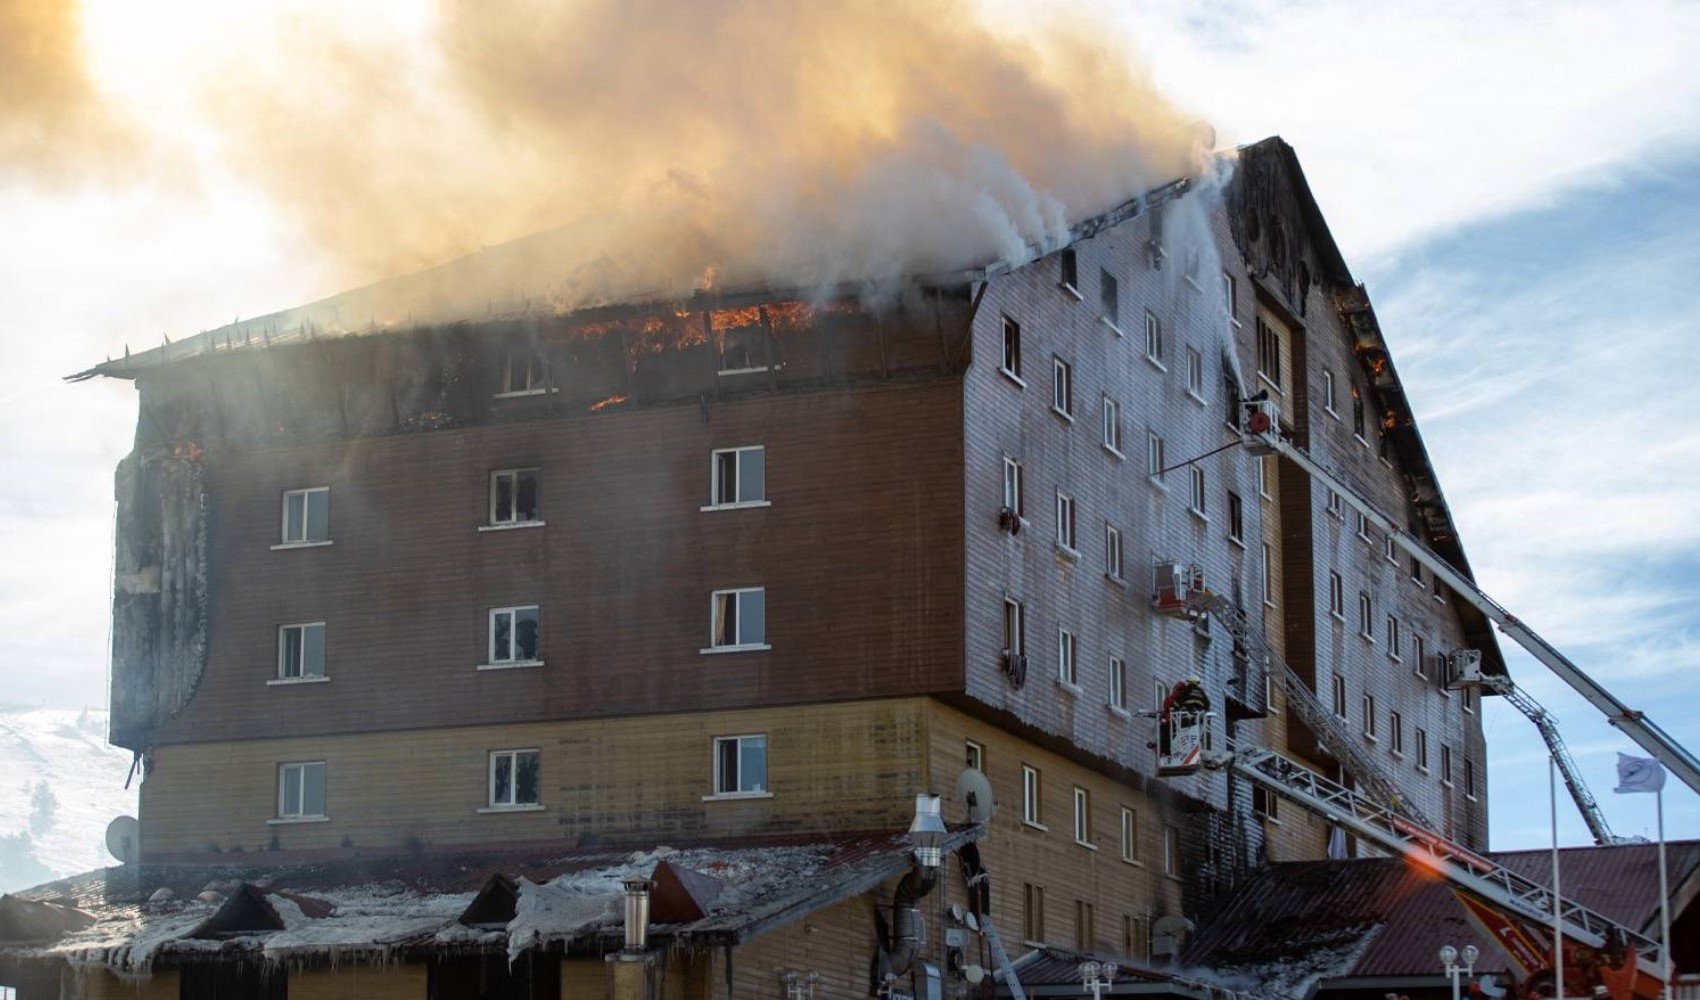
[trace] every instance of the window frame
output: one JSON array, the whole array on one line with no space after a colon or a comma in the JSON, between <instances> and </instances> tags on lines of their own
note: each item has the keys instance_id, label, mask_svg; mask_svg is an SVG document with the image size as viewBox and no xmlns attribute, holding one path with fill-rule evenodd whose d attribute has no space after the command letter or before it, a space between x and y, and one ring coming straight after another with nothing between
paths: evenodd
<instances>
[{"instance_id":1,"label":"window frame","mask_svg":"<svg viewBox=\"0 0 1700 1000\"><path fill-rule=\"evenodd\" d=\"M285 490L281 492L279 542L271 547L275 549L304 548L331 545L333 541L331 534L329 503L330 485L303 487ZM317 495L323 495L325 531L324 538L310 538L308 534L312 519L311 510L313 499ZM302 496L300 537L290 538L290 497Z\"/></svg>"},{"instance_id":2,"label":"window frame","mask_svg":"<svg viewBox=\"0 0 1700 1000\"><path fill-rule=\"evenodd\" d=\"M325 759L279 762L276 767L276 816L268 822L274 824L280 824L328 821L328 768ZM313 814L305 811L307 805L306 782L307 768L319 767L321 776L320 780L325 800L322 804L322 811ZM286 811L287 789L287 775L293 770L296 775L296 789L299 811L293 813Z\"/></svg>"},{"instance_id":3,"label":"window frame","mask_svg":"<svg viewBox=\"0 0 1700 1000\"><path fill-rule=\"evenodd\" d=\"M1163 470L1166 466L1166 444L1164 438L1155 431L1151 429L1148 433L1147 450L1148 480L1160 489L1166 489L1166 476Z\"/></svg>"},{"instance_id":4,"label":"window frame","mask_svg":"<svg viewBox=\"0 0 1700 1000\"><path fill-rule=\"evenodd\" d=\"M1076 506L1073 497L1058 487L1055 491L1055 543L1065 552L1078 557L1077 541Z\"/></svg>"},{"instance_id":5,"label":"window frame","mask_svg":"<svg viewBox=\"0 0 1700 1000\"><path fill-rule=\"evenodd\" d=\"M1096 846L1091 838L1091 794L1089 789L1076 785L1073 789L1073 808L1074 842L1078 845L1096 850Z\"/></svg>"},{"instance_id":6,"label":"window frame","mask_svg":"<svg viewBox=\"0 0 1700 1000\"><path fill-rule=\"evenodd\" d=\"M328 630L325 621L316 621L283 624L277 627L277 652L276 672L268 684L281 685L322 682L328 681ZM320 629L321 635L319 646L321 659L318 674L306 673L306 629ZM292 675L285 672L287 634L292 630L298 630L300 637L300 656L302 671Z\"/></svg>"},{"instance_id":7,"label":"window frame","mask_svg":"<svg viewBox=\"0 0 1700 1000\"><path fill-rule=\"evenodd\" d=\"M965 739L965 766L977 770L984 774L985 749L984 744L971 739Z\"/></svg>"},{"instance_id":8,"label":"window frame","mask_svg":"<svg viewBox=\"0 0 1700 1000\"><path fill-rule=\"evenodd\" d=\"M1423 727L1415 727L1416 768L1420 772L1426 774L1430 773L1429 760L1429 751L1428 730Z\"/></svg>"},{"instance_id":9,"label":"window frame","mask_svg":"<svg viewBox=\"0 0 1700 1000\"><path fill-rule=\"evenodd\" d=\"M1024 519L1024 501L1023 470L1020 462L1005 454L1004 459L1003 492L1003 506L1009 509L1016 517Z\"/></svg>"},{"instance_id":10,"label":"window frame","mask_svg":"<svg viewBox=\"0 0 1700 1000\"><path fill-rule=\"evenodd\" d=\"M1119 402L1106 393L1102 396L1101 407L1101 442L1104 448L1117 458L1126 458L1122 449L1122 432Z\"/></svg>"},{"instance_id":11,"label":"window frame","mask_svg":"<svg viewBox=\"0 0 1700 1000\"><path fill-rule=\"evenodd\" d=\"M1343 720L1348 719L1348 696L1345 676L1335 671L1331 676L1331 708L1336 718Z\"/></svg>"},{"instance_id":12,"label":"window frame","mask_svg":"<svg viewBox=\"0 0 1700 1000\"><path fill-rule=\"evenodd\" d=\"M1451 745L1443 742L1440 746L1440 781L1443 786L1450 788L1454 786L1452 775L1452 754Z\"/></svg>"},{"instance_id":13,"label":"window frame","mask_svg":"<svg viewBox=\"0 0 1700 1000\"><path fill-rule=\"evenodd\" d=\"M487 670L538 667L544 665L541 646L541 605L533 603L524 605L496 606L487 609L487 621L486 660L478 666L480 670ZM518 612L531 611L535 613L536 629L534 657L526 659L518 657L519 647L517 627L519 621ZM510 658L503 659L496 656L497 618L504 614L510 617L509 632Z\"/></svg>"},{"instance_id":14,"label":"window frame","mask_svg":"<svg viewBox=\"0 0 1700 1000\"><path fill-rule=\"evenodd\" d=\"M1121 530L1113 524L1105 521L1105 576L1116 583L1125 583L1123 537Z\"/></svg>"},{"instance_id":15,"label":"window frame","mask_svg":"<svg viewBox=\"0 0 1700 1000\"><path fill-rule=\"evenodd\" d=\"M1109 682L1108 705L1111 710L1125 717L1130 714L1127 697L1127 676L1126 661L1124 657L1112 655L1108 657Z\"/></svg>"},{"instance_id":16,"label":"window frame","mask_svg":"<svg viewBox=\"0 0 1700 1000\"><path fill-rule=\"evenodd\" d=\"M1057 681L1065 688L1076 692L1080 691L1078 665L1078 638L1073 631L1060 625L1057 630Z\"/></svg>"},{"instance_id":17,"label":"window frame","mask_svg":"<svg viewBox=\"0 0 1700 1000\"><path fill-rule=\"evenodd\" d=\"M1260 544L1260 581L1262 589L1262 603L1267 607L1273 608L1277 607L1274 574L1274 562L1272 554L1272 549L1269 543L1265 542Z\"/></svg>"},{"instance_id":18,"label":"window frame","mask_svg":"<svg viewBox=\"0 0 1700 1000\"><path fill-rule=\"evenodd\" d=\"M1329 570L1329 611L1331 616L1341 622L1346 622L1344 598L1344 581L1342 575L1336 571Z\"/></svg>"},{"instance_id":19,"label":"window frame","mask_svg":"<svg viewBox=\"0 0 1700 1000\"><path fill-rule=\"evenodd\" d=\"M1255 320L1256 344L1256 374L1279 394L1283 395L1284 340L1276 323L1259 314Z\"/></svg>"},{"instance_id":20,"label":"window frame","mask_svg":"<svg viewBox=\"0 0 1700 1000\"><path fill-rule=\"evenodd\" d=\"M1396 615L1388 612L1384 626L1387 645L1387 656L1395 662L1404 662L1401 654L1402 646L1402 625Z\"/></svg>"},{"instance_id":21,"label":"window frame","mask_svg":"<svg viewBox=\"0 0 1700 1000\"><path fill-rule=\"evenodd\" d=\"M1321 373L1322 379L1324 411L1338 422L1341 418L1336 406L1337 402L1336 381L1332 370L1324 368Z\"/></svg>"},{"instance_id":22,"label":"window frame","mask_svg":"<svg viewBox=\"0 0 1700 1000\"><path fill-rule=\"evenodd\" d=\"M1237 491L1227 489L1227 523L1226 527L1228 539L1242 548L1245 548L1244 521L1244 500Z\"/></svg>"},{"instance_id":23,"label":"window frame","mask_svg":"<svg viewBox=\"0 0 1700 1000\"><path fill-rule=\"evenodd\" d=\"M1187 364L1187 394L1199 404L1209 406L1204 394L1204 369L1203 356L1195 347L1188 345L1185 349Z\"/></svg>"},{"instance_id":24,"label":"window frame","mask_svg":"<svg viewBox=\"0 0 1700 1000\"><path fill-rule=\"evenodd\" d=\"M1375 638L1373 634L1373 621L1374 613L1373 600L1367 591L1360 590L1359 597L1359 636L1373 645Z\"/></svg>"},{"instance_id":25,"label":"window frame","mask_svg":"<svg viewBox=\"0 0 1700 1000\"><path fill-rule=\"evenodd\" d=\"M1105 268L1100 268L1100 311L1102 320L1119 336L1124 336L1120 324L1119 280Z\"/></svg>"},{"instance_id":26,"label":"window frame","mask_svg":"<svg viewBox=\"0 0 1700 1000\"><path fill-rule=\"evenodd\" d=\"M1074 422L1074 404L1072 365L1058 355L1053 354L1053 395L1051 407L1052 412L1070 423Z\"/></svg>"},{"instance_id":27,"label":"window frame","mask_svg":"<svg viewBox=\"0 0 1700 1000\"><path fill-rule=\"evenodd\" d=\"M771 779L769 734L764 732L715 736L711 738L711 793L702 797L704 801L770 798L774 795ZM748 790L742 789L744 764L743 759L744 741L761 740L762 770L760 788ZM722 744L735 743L738 773L735 777L735 789L723 790L726 776L722 764Z\"/></svg>"},{"instance_id":28,"label":"window frame","mask_svg":"<svg viewBox=\"0 0 1700 1000\"><path fill-rule=\"evenodd\" d=\"M541 751L536 747L492 750L488 752L486 780L486 802L480 813L540 811L544 808L542 801ZM519 757L527 754L536 758L537 782L535 801L519 802ZM509 802L498 802L496 795L496 777L499 758L507 758L509 763Z\"/></svg>"},{"instance_id":29,"label":"window frame","mask_svg":"<svg viewBox=\"0 0 1700 1000\"><path fill-rule=\"evenodd\" d=\"M1070 293L1078 300L1082 298L1079 288L1078 256L1073 246L1061 249L1058 254L1059 274L1058 282L1060 287Z\"/></svg>"},{"instance_id":30,"label":"window frame","mask_svg":"<svg viewBox=\"0 0 1700 1000\"><path fill-rule=\"evenodd\" d=\"M1165 824L1163 836L1164 855L1163 860L1163 874L1170 877L1177 877L1180 849L1178 828L1170 824Z\"/></svg>"},{"instance_id":31,"label":"window frame","mask_svg":"<svg viewBox=\"0 0 1700 1000\"><path fill-rule=\"evenodd\" d=\"M1022 790L1022 821L1024 825L1042 830L1049 829L1043 825L1042 791L1042 776L1038 768L1023 762L1021 766Z\"/></svg>"},{"instance_id":32,"label":"window frame","mask_svg":"<svg viewBox=\"0 0 1700 1000\"><path fill-rule=\"evenodd\" d=\"M766 620L767 599L765 586L722 588L711 591L710 644L699 651L704 654L770 650ZM745 642L744 629L745 616L742 595L760 592L762 599L761 635L758 641ZM722 596L731 596L734 600L735 627L737 631L734 643L716 643L721 615L721 600Z\"/></svg>"},{"instance_id":33,"label":"window frame","mask_svg":"<svg viewBox=\"0 0 1700 1000\"><path fill-rule=\"evenodd\" d=\"M1403 717L1400 711L1394 709L1389 711L1389 723L1388 727L1389 741L1389 750L1394 756L1402 758L1404 756Z\"/></svg>"},{"instance_id":34,"label":"window frame","mask_svg":"<svg viewBox=\"0 0 1700 1000\"><path fill-rule=\"evenodd\" d=\"M508 347L504 352L498 390L493 394L495 398L501 399L543 395L548 393L550 389L546 358L539 351L524 347ZM516 361L523 361L525 366L525 377L521 386L514 378Z\"/></svg>"},{"instance_id":35,"label":"window frame","mask_svg":"<svg viewBox=\"0 0 1700 1000\"><path fill-rule=\"evenodd\" d=\"M1145 357L1147 361L1161 371L1167 372L1165 362L1165 346L1161 320L1151 309L1145 311Z\"/></svg>"},{"instance_id":36,"label":"window frame","mask_svg":"<svg viewBox=\"0 0 1700 1000\"><path fill-rule=\"evenodd\" d=\"M1120 860L1129 864L1140 865L1139 852L1138 819L1137 810L1122 804L1120 808L1120 831L1119 854Z\"/></svg>"},{"instance_id":37,"label":"window frame","mask_svg":"<svg viewBox=\"0 0 1700 1000\"><path fill-rule=\"evenodd\" d=\"M1362 696L1361 704L1363 713L1363 735L1365 739L1373 743L1379 743L1378 722L1378 710L1377 699L1372 692L1366 691Z\"/></svg>"},{"instance_id":38,"label":"window frame","mask_svg":"<svg viewBox=\"0 0 1700 1000\"><path fill-rule=\"evenodd\" d=\"M710 455L711 472L709 502L701 507L702 511L730 510L772 506L767 494L766 445L744 445L712 449ZM750 452L761 452L762 476L762 497L755 499L743 499L745 476L743 454ZM734 455L733 467L736 480L734 488L737 499L722 499L721 455Z\"/></svg>"},{"instance_id":39,"label":"window frame","mask_svg":"<svg viewBox=\"0 0 1700 1000\"><path fill-rule=\"evenodd\" d=\"M1202 466L1196 463L1189 466L1189 511L1208 524L1209 518L1207 511L1207 485L1205 472Z\"/></svg>"},{"instance_id":40,"label":"window frame","mask_svg":"<svg viewBox=\"0 0 1700 1000\"><path fill-rule=\"evenodd\" d=\"M540 526L545 523L541 516L541 466L531 466L491 470L488 481L488 503L486 529L507 529ZM520 477L528 472L533 477L533 490L537 508L533 517L526 519L517 518ZM506 519L497 517L499 486L502 477L510 477L512 481L510 488L511 505L515 515Z\"/></svg>"},{"instance_id":41,"label":"window frame","mask_svg":"<svg viewBox=\"0 0 1700 1000\"><path fill-rule=\"evenodd\" d=\"M999 372L1020 386L1026 387L1021 375L1022 348L1020 324L1005 313L1002 317L1002 352L1000 359Z\"/></svg>"}]
</instances>

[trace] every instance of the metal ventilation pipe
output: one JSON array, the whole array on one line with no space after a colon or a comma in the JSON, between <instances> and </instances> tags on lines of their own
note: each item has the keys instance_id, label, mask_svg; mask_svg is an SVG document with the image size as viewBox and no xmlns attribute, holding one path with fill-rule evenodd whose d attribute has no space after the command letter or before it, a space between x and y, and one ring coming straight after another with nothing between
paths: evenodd
<instances>
[{"instance_id":1,"label":"metal ventilation pipe","mask_svg":"<svg viewBox=\"0 0 1700 1000\"><path fill-rule=\"evenodd\" d=\"M622 879L624 906L624 949L627 953L636 954L646 951L650 916L650 894L652 883L648 877L635 876Z\"/></svg>"}]
</instances>

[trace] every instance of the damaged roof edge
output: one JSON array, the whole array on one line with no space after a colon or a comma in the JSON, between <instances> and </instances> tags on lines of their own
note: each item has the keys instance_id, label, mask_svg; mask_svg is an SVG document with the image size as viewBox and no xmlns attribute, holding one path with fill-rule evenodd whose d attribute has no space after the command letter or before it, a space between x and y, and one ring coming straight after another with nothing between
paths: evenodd
<instances>
[{"instance_id":1,"label":"damaged roof edge","mask_svg":"<svg viewBox=\"0 0 1700 1000\"><path fill-rule=\"evenodd\" d=\"M1369 383L1383 404L1382 412L1394 416L1395 444L1419 494L1410 498L1413 505L1426 511L1429 545L1469 580L1475 579L1435 469L1377 319L1365 285L1354 278L1314 196L1294 148L1278 135L1244 146L1241 150L1272 149L1282 158L1305 217L1311 243L1321 255L1329 278L1343 294L1336 296L1334 306L1354 338L1354 351ZM1491 622L1472 604L1456 604L1468 638L1482 651L1485 669L1502 676L1508 675L1506 663ZM1371 353L1380 360L1379 367L1371 365ZM1425 484L1431 496L1419 495Z\"/></svg>"}]
</instances>

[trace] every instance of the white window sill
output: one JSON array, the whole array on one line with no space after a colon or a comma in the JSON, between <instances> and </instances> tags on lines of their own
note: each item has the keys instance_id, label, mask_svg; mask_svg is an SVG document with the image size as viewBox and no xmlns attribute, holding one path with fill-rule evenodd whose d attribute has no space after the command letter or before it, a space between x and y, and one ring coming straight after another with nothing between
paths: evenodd
<instances>
[{"instance_id":1,"label":"white window sill","mask_svg":"<svg viewBox=\"0 0 1700 1000\"><path fill-rule=\"evenodd\" d=\"M1446 602L1444 597L1440 595L1432 595L1435 602L1441 604L1445 604Z\"/></svg>"},{"instance_id":2,"label":"white window sill","mask_svg":"<svg viewBox=\"0 0 1700 1000\"><path fill-rule=\"evenodd\" d=\"M1339 522L1343 522L1343 509L1327 508L1325 512L1330 517Z\"/></svg>"},{"instance_id":3,"label":"white window sill","mask_svg":"<svg viewBox=\"0 0 1700 1000\"><path fill-rule=\"evenodd\" d=\"M1280 395L1284 395L1284 391L1278 383L1270 378L1267 374L1260 370L1255 374L1258 381L1263 383L1272 389L1275 394Z\"/></svg>"},{"instance_id":4,"label":"white window sill","mask_svg":"<svg viewBox=\"0 0 1700 1000\"><path fill-rule=\"evenodd\" d=\"M1126 578L1118 574L1106 572L1105 575L1106 580L1119 588L1125 589L1128 585Z\"/></svg>"},{"instance_id":5,"label":"white window sill","mask_svg":"<svg viewBox=\"0 0 1700 1000\"><path fill-rule=\"evenodd\" d=\"M761 500L741 501L709 504L699 507L699 511L704 512L747 509L771 507L771 500Z\"/></svg>"},{"instance_id":6,"label":"white window sill","mask_svg":"<svg viewBox=\"0 0 1700 1000\"><path fill-rule=\"evenodd\" d=\"M1038 822L1024 818L1021 823L1029 828L1048 833L1050 828Z\"/></svg>"},{"instance_id":7,"label":"white window sill","mask_svg":"<svg viewBox=\"0 0 1700 1000\"><path fill-rule=\"evenodd\" d=\"M1231 315L1230 314L1227 318L1230 325L1236 330L1243 329L1243 322Z\"/></svg>"},{"instance_id":8,"label":"white window sill","mask_svg":"<svg viewBox=\"0 0 1700 1000\"><path fill-rule=\"evenodd\" d=\"M1028 385L1018 374L1006 368L1000 367L998 370L1001 375L1023 389Z\"/></svg>"},{"instance_id":9,"label":"white window sill","mask_svg":"<svg viewBox=\"0 0 1700 1000\"><path fill-rule=\"evenodd\" d=\"M499 805L477 808L476 813L482 815L509 813L516 813L539 812L543 811L547 808L539 803Z\"/></svg>"},{"instance_id":10,"label":"white window sill","mask_svg":"<svg viewBox=\"0 0 1700 1000\"><path fill-rule=\"evenodd\" d=\"M1258 814L1261 820L1273 826L1277 826L1278 827L1282 825L1282 821L1275 817L1267 814Z\"/></svg>"},{"instance_id":11,"label":"white window sill","mask_svg":"<svg viewBox=\"0 0 1700 1000\"><path fill-rule=\"evenodd\" d=\"M1143 862L1133 858L1121 857L1119 860L1128 865L1138 868L1145 868Z\"/></svg>"},{"instance_id":12,"label":"white window sill","mask_svg":"<svg viewBox=\"0 0 1700 1000\"><path fill-rule=\"evenodd\" d=\"M1404 663L1403 658L1397 654L1390 653L1389 656L1390 661L1397 663Z\"/></svg>"},{"instance_id":13,"label":"white window sill","mask_svg":"<svg viewBox=\"0 0 1700 1000\"><path fill-rule=\"evenodd\" d=\"M1088 841L1077 839L1073 841L1076 846L1095 852L1099 850L1099 846Z\"/></svg>"},{"instance_id":14,"label":"white window sill","mask_svg":"<svg viewBox=\"0 0 1700 1000\"><path fill-rule=\"evenodd\" d=\"M1477 802L1478 800L1477 796L1467 793L1465 797L1468 801L1473 802Z\"/></svg>"},{"instance_id":15,"label":"white window sill","mask_svg":"<svg viewBox=\"0 0 1700 1000\"><path fill-rule=\"evenodd\" d=\"M1341 623L1345 622L1346 618L1343 612L1330 611L1330 617Z\"/></svg>"},{"instance_id":16,"label":"white window sill","mask_svg":"<svg viewBox=\"0 0 1700 1000\"><path fill-rule=\"evenodd\" d=\"M702 655L772 650L771 645L766 643L754 643L750 644L744 644L704 647L698 651Z\"/></svg>"},{"instance_id":17,"label":"white window sill","mask_svg":"<svg viewBox=\"0 0 1700 1000\"><path fill-rule=\"evenodd\" d=\"M774 798L774 793L770 791L752 791L750 792L736 792L718 793L702 796L701 801L705 802L757 800Z\"/></svg>"},{"instance_id":18,"label":"white window sill","mask_svg":"<svg viewBox=\"0 0 1700 1000\"><path fill-rule=\"evenodd\" d=\"M1402 750L1390 748L1390 753L1392 757L1398 760L1403 760L1405 756Z\"/></svg>"},{"instance_id":19,"label":"white window sill","mask_svg":"<svg viewBox=\"0 0 1700 1000\"><path fill-rule=\"evenodd\" d=\"M1394 468L1391 460L1386 458L1379 458L1380 462L1386 467L1390 469Z\"/></svg>"},{"instance_id":20,"label":"white window sill","mask_svg":"<svg viewBox=\"0 0 1700 1000\"><path fill-rule=\"evenodd\" d=\"M269 679L265 682L269 686L288 686L305 684L326 683L331 679L325 675L307 676Z\"/></svg>"},{"instance_id":21,"label":"white window sill","mask_svg":"<svg viewBox=\"0 0 1700 1000\"><path fill-rule=\"evenodd\" d=\"M324 815L314 816L283 817L268 819L266 823L273 826L318 823L329 822L329 817Z\"/></svg>"},{"instance_id":22,"label":"white window sill","mask_svg":"<svg viewBox=\"0 0 1700 1000\"><path fill-rule=\"evenodd\" d=\"M1377 642L1372 636L1364 634L1360 632L1360 638L1364 640L1368 644L1376 646Z\"/></svg>"},{"instance_id":23,"label":"white window sill","mask_svg":"<svg viewBox=\"0 0 1700 1000\"><path fill-rule=\"evenodd\" d=\"M1258 495L1262 501L1273 503L1275 501L1275 497L1264 490L1260 489Z\"/></svg>"},{"instance_id":24,"label":"white window sill","mask_svg":"<svg viewBox=\"0 0 1700 1000\"><path fill-rule=\"evenodd\" d=\"M1431 773L1430 768L1426 766L1419 765L1416 769L1419 773L1426 775Z\"/></svg>"},{"instance_id":25,"label":"white window sill","mask_svg":"<svg viewBox=\"0 0 1700 1000\"><path fill-rule=\"evenodd\" d=\"M1058 688L1067 693L1073 696L1078 697L1083 694L1083 689L1076 683L1064 680L1059 677L1056 681Z\"/></svg>"},{"instance_id":26,"label":"white window sill","mask_svg":"<svg viewBox=\"0 0 1700 1000\"><path fill-rule=\"evenodd\" d=\"M1205 525L1209 525L1211 521L1210 517L1203 511L1195 507L1189 507L1188 510L1193 517Z\"/></svg>"},{"instance_id":27,"label":"white window sill","mask_svg":"<svg viewBox=\"0 0 1700 1000\"><path fill-rule=\"evenodd\" d=\"M1357 443L1367 449L1370 447L1366 439L1361 434L1354 434L1354 438Z\"/></svg>"},{"instance_id":28,"label":"white window sill","mask_svg":"<svg viewBox=\"0 0 1700 1000\"><path fill-rule=\"evenodd\" d=\"M1231 544L1242 550L1246 550L1247 546L1243 538L1232 535L1228 535L1227 538L1230 543Z\"/></svg>"},{"instance_id":29,"label":"white window sill","mask_svg":"<svg viewBox=\"0 0 1700 1000\"><path fill-rule=\"evenodd\" d=\"M1083 296L1076 286L1065 282L1058 282L1058 288L1071 297L1076 301L1083 301Z\"/></svg>"},{"instance_id":30,"label":"white window sill","mask_svg":"<svg viewBox=\"0 0 1700 1000\"><path fill-rule=\"evenodd\" d=\"M1145 360L1153 367L1160 372L1167 373L1168 369L1159 359L1147 353Z\"/></svg>"},{"instance_id":31,"label":"white window sill","mask_svg":"<svg viewBox=\"0 0 1700 1000\"><path fill-rule=\"evenodd\" d=\"M1450 788L1454 788L1454 781L1444 779L1440 782L1443 787Z\"/></svg>"},{"instance_id":32,"label":"white window sill","mask_svg":"<svg viewBox=\"0 0 1700 1000\"><path fill-rule=\"evenodd\" d=\"M1075 419L1072 413L1061 408L1053 404L1050 409L1053 414L1071 424L1074 424Z\"/></svg>"},{"instance_id":33,"label":"white window sill","mask_svg":"<svg viewBox=\"0 0 1700 1000\"><path fill-rule=\"evenodd\" d=\"M547 523L542 520L529 520L478 525L476 529L479 532L493 532L543 527Z\"/></svg>"},{"instance_id":34,"label":"white window sill","mask_svg":"<svg viewBox=\"0 0 1700 1000\"><path fill-rule=\"evenodd\" d=\"M543 660L523 660L492 663L483 663L476 666L477 671L493 671L541 667L545 664Z\"/></svg>"},{"instance_id":35,"label":"white window sill","mask_svg":"<svg viewBox=\"0 0 1700 1000\"><path fill-rule=\"evenodd\" d=\"M1066 559L1071 562L1078 563L1081 558L1081 554L1078 550L1060 542L1055 542L1054 546L1059 556Z\"/></svg>"},{"instance_id":36,"label":"white window sill","mask_svg":"<svg viewBox=\"0 0 1700 1000\"><path fill-rule=\"evenodd\" d=\"M1208 402L1203 396L1189 387L1186 391L1186 395L1201 406L1208 407Z\"/></svg>"},{"instance_id":37,"label":"white window sill","mask_svg":"<svg viewBox=\"0 0 1700 1000\"><path fill-rule=\"evenodd\" d=\"M1107 327L1119 338L1126 338L1126 332L1116 322L1105 316L1100 316L1100 322Z\"/></svg>"},{"instance_id":38,"label":"white window sill","mask_svg":"<svg viewBox=\"0 0 1700 1000\"><path fill-rule=\"evenodd\" d=\"M716 375L723 376L730 376L763 373L780 370L782 365L774 365L770 366L758 366L739 368L719 369Z\"/></svg>"},{"instance_id":39,"label":"white window sill","mask_svg":"<svg viewBox=\"0 0 1700 1000\"><path fill-rule=\"evenodd\" d=\"M1341 419L1341 415L1331 407L1325 406L1325 413L1337 421Z\"/></svg>"},{"instance_id":40,"label":"white window sill","mask_svg":"<svg viewBox=\"0 0 1700 1000\"><path fill-rule=\"evenodd\" d=\"M1152 474L1147 477L1148 482L1154 487L1160 491L1167 493L1168 488L1164 481L1156 475Z\"/></svg>"},{"instance_id":41,"label":"white window sill","mask_svg":"<svg viewBox=\"0 0 1700 1000\"><path fill-rule=\"evenodd\" d=\"M1118 461L1125 460L1126 456L1120 449L1108 443L1102 443L1103 449Z\"/></svg>"},{"instance_id":42,"label":"white window sill","mask_svg":"<svg viewBox=\"0 0 1700 1000\"><path fill-rule=\"evenodd\" d=\"M1364 733L1363 735L1365 740L1373 744L1379 744L1379 739L1376 735L1369 733Z\"/></svg>"},{"instance_id":43,"label":"white window sill","mask_svg":"<svg viewBox=\"0 0 1700 1000\"><path fill-rule=\"evenodd\" d=\"M332 540L327 539L323 540L294 541L275 544L269 547L274 551L324 547L334 544Z\"/></svg>"},{"instance_id":44,"label":"white window sill","mask_svg":"<svg viewBox=\"0 0 1700 1000\"><path fill-rule=\"evenodd\" d=\"M1118 707L1109 703L1106 707L1111 714L1127 721L1131 721L1133 715L1125 708Z\"/></svg>"},{"instance_id":45,"label":"white window sill","mask_svg":"<svg viewBox=\"0 0 1700 1000\"><path fill-rule=\"evenodd\" d=\"M539 388L516 390L494 393L492 398L501 399L508 399L540 396L560 392L559 387L539 387Z\"/></svg>"}]
</instances>

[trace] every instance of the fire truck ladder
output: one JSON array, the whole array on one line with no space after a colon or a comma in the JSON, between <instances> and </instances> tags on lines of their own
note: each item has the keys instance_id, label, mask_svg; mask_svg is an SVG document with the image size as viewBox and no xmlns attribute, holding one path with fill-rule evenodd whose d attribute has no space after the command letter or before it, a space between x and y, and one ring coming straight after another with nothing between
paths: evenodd
<instances>
[{"instance_id":1,"label":"fire truck ladder","mask_svg":"<svg viewBox=\"0 0 1700 1000\"><path fill-rule=\"evenodd\" d=\"M1316 480L1334 491L1370 522L1387 533L1394 543L1487 617L1491 622L1567 683L1606 717L1607 722L1625 733L1694 791L1700 792L1700 760L1640 711L1631 709L1441 557L1434 553L1382 512L1362 494L1281 435L1273 404L1266 400L1248 400L1242 403L1241 421L1242 440L1253 454L1277 453L1291 460Z\"/></svg>"},{"instance_id":2,"label":"fire truck ladder","mask_svg":"<svg viewBox=\"0 0 1700 1000\"><path fill-rule=\"evenodd\" d=\"M1551 889L1460 846L1404 818L1380 804L1265 748L1247 745L1207 758L1206 766L1230 766L1235 773L1396 856L1402 855L1444 877L1457 887L1505 913L1539 926L1552 927L1555 897ZM1612 938L1634 948L1640 971L1663 982L1669 979L1660 943L1561 896L1558 900L1559 921L1567 938L1600 949Z\"/></svg>"},{"instance_id":3,"label":"fire truck ladder","mask_svg":"<svg viewBox=\"0 0 1700 1000\"><path fill-rule=\"evenodd\" d=\"M1206 591L1193 597L1189 602L1195 611L1203 611L1224 627L1247 654L1262 661L1273 674L1285 697L1287 708L1312 730L1357 786L1383 806L1424 826L1432 825L1417 808L1400 794L1396 783L1350 730L1349 724L1324 705L1313 690L1269 645L1261 629L1235 604L1224 596Z\"/></svg>"}]
</instances>

